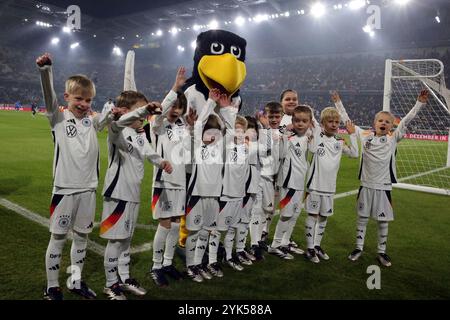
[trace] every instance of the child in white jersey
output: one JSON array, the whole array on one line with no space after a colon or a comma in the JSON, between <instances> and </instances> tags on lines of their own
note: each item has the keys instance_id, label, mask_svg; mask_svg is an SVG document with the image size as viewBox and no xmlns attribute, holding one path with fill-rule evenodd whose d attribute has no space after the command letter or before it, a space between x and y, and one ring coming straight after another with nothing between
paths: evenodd
<instances>
[{"instance_id":1,"label":"child in white jersey","mask_svg":"<svg viewBox=\"0 0 450 320\"><path fill-rule=\"evenodd\" d=\"M63 294L58 282L62 253L68 231L73 230L73 238L71 252L71 272L77 275L75 280L68 281L69 290L85 298L92 299L97 295L80 279L85 260L88 234L92 232L95 213L96 197L95 193L98 184L99 166L99 150L97 132L103 128L111 118L109 113L91 116L91 106L92 100L95 95L95 87L92 81L83 75L71 76L65 83L64 99L68 105L67 109L61 112L53 86L52 61L49 54L43 54L36 61L40 71L42 89L46 107L46 114L50 122L55 149L54 153L53 172L54 179L50 212L50 228L51 236L45 257L45 261L47 276L47 285L44 291L44 299L51 300L63 300Z\"/></svg>"},{"instance_id":2,"label":"child in white jersey","mask_svg":"<svg viewBox=\"0 0 450 320\"><path fill-rule=\"evenodd\" d=\"M412 120L426 103L428 98L428 91L424 90L420 94L415 105L411 110L400 122L396 130L392 132L394 117L390 112L381 111L376 114L374 121L374 131L366 130L356 127L356 133L361 143L362 149L359 177L361 183L357 200L357 224L356 249L350 253L348 259L355 261L362 255L367 224L370 217L378 222L378 251L377 260L384 266L388 267L392 265L391 259L386 253L388 230L388 223L394 219L391 194L392 184L397 182L395 161L397 144L403 137L406 132L408 123ZM338 94L334 91L332 98L343 120L348 120L349 118Z\"/></svg>"},{"instance_id":3,"label":"child in white jersey","mask_svg":"<svg viewBox=\"0 0 450 320\"><path fill-rule=\"evenodd\" d=\"M109 165L106 174L103 192L104 200L100 236L109 240L105 250L104 262L106 281L104 292L110 300L126 300L123 291L132 293L136 295L145 295L146 290L140 286L138 282L130 276L129 268L130 256L130 246L139 211L140 201L140 188L144 173L144 161L148 160L169 174L173 171L170 162L162 159L149 144L142 129L143 120L149 115L161 110L158 103L148 103L146 97L141 93L134 91L124 91L117 99L117 107L124 115L117 121L112 122L108 134Z\"/></svg>"},{"instance_id":4,"label":"child in white jersey","mask_svg":"<svg viewBox=\"0 0 450 320\"><path fill-rule=\"evenodd\" d=\"M322 110L320 120L322 128L315 121L314 133L312 142L309 149L314 153L311 166L308 171L307 182L306 186L308 194L305 200L305 209L308 214L305 225L305 232L307 247L306 258L315 263L320 262L319 257L324 260L328 260L329 256L324 251L321 246L321 242L327 222L327 218L333 214L333 197L336 190L336 181L341 159L342 153L346 153L349 157L358 158L358 146L356 140L355 130L353 124L349 121L346 122L347 129L350 134L350 147L346 145L344 140L336 136L340 122L340 116L334 107L329 107Z\"/></svg>"}]
</instances>

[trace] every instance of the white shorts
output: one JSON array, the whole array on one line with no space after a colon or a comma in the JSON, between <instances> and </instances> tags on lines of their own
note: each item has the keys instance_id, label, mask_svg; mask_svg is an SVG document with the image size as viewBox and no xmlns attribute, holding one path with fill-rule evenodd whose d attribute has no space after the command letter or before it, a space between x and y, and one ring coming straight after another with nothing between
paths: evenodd
<instances>
[{"instance_id":1,"label":"white shorts","mask_svg":"<svg viewBox=\"0 0 450 320\"><path fill-rule=\"evenodd\" d=\"M103 209L100 230L100 237L112 240L118 240L130 238L133 234L138 216L140 203L130 202L108 198L105 198L103 204Z\"/></svg>"},{"instance_id":2,"label":"white shorts","mask_svg":"<svg viewBox=\"0 0 450 320\"><path fill-rule=\"evenodd\" d=\"M261 204L263 210L273 212L274 210L275 204L274 206L275 198L275 188L274 181L271 181L265 177L261 177L260 182L260 191L262 195L261 198L262 201Z\"/></svg>"},{"instance_id":3,"label":"white shorts","mask_svg":"<svg viewBox=\"0 0 450 320\"><path fill-rule=\"evenodd\" d=\"M240 217L242 209L242 199L234 201L219 201L219 212L217 220L217 231L227 231L229 227L236 227Z\"/></svg>"},{"instance_id":4,"label":"white shorts","mask_svg":"<svg viewBox=\"0 0 450 320\"><path fill-rule=\"evenodd\" d=\"M295 215L299 215L302 208L302 202L304 191L295 190L295 189L284 188L280 188L280 216L289 218Z\"/></svg>"},{"instance_id":5,"label":"white shorts","mask_svg":"<svg viewBox=\"0 0 450 320\"><path fill-rule=\"evenodd\" d=\"M357 200L357 212L359 216L364 217L371 217L378 221L390 221L394 220L394 215L392 206L391 191L387 190L381 190L373 189L365 187L360 187Z\"/></svg>"},{"instance_id":6,"label":"white shorts","mask_svg":"<svg viewBox=\"0 0 450 320\"><path fill-rule=\"evenodd\" d=\"M308 193L305 202L305 209L307 213L312 214L319 214L324 217L333 216L333 195L323 195L312 193Z\"/></svg>"},{"instance_id":7,"label":"white shorts","mask_svg":"<svg viewBox=\"0 0 450 320\"><path fill-rule=\"evenodd\" d=\"M203 228L207 230L213 230L216 228L217 218L219 211L219 205L218 198L214 197L210 197L190 196L188 202L186 212L186 229L189 231L198 231Z\"/></svg>"},{"instance_id":8,"label":"white shorts","mask_svg":"<svg viewBox=\"0 0 450 320\"><path fill-rule=\"evenodd\" d=\"M72 229L80 233L84 233L86 234L92 232L95 215L96 201L96 191L84 191L86 192L77 193L69 195L53 194L51 202L50 213L50 232L56 234L66 234L71 229Z\"/></svg>"},{"instance_id":9,"label":"white shorts","mask_svg":"<svg viewBox=\"0 0 450 320\"><path fill-rule=\"evenodd\" d=\"M163 219L182 216L184 215L185 207L185 200L186 194L185 190L181 189L154 188L153 188L152 205L152 214L154 219Z\"/></svg>"},{"instance_id":10,"label":"white shorts","mask_svg":"<svg viewBox=\"0 0 450 320\"><path fill-rule=\"evenodd\" d=\"M243 198L242 207L240 213L240 218L238 219L238 223L242 223L246 224L250 223L253 209L257 201L257 195L255 194L248 194Z\"/></svg>"}]
</instances>

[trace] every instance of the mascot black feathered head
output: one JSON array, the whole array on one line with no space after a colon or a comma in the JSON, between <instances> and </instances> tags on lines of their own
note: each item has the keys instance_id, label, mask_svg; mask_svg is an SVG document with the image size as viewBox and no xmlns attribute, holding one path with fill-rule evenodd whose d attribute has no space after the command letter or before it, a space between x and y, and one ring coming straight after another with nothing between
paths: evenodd
<instances>
[{"instance_id":1,"label":"mascot black feathered head","mask_svg":"<svg viewBox=\"0 0 450 320\"><path fill-rule=\"evenodd\" d=\"M246 52L246 40L231 32L223 30L211 30L200 33L197 38L192 77L186 81L185 88L195 84L197 91L201 92L207 100L210 88L216 88L228 95L237 96L239 93L239 89L245 80L246 74L245 58Z\"/></svg>"}]
</instances>

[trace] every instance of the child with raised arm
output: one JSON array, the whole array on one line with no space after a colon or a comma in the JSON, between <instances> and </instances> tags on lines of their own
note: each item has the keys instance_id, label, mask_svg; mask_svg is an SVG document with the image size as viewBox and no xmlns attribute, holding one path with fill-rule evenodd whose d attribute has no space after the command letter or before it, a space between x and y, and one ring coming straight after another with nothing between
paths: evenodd
<instances>
[{"instance_id":1,"label":"child with raised arm","mask_svg":"<svg viewBox=\"0 0 450 320\"><path fill-rule=\"evenodd\" d=\"M357 200L357 224L356 249L350 253L348 258L352 261L358 260L363 251L364 242L369 216L378 222L378 252L377 259L383 266L388 267L392 265L391 259L386 253L388 230L388 223L394 219L391 194L392 184L397 182L395 165L397 144L403 137L406 132L408 123L412 120L426 103L428 98L428 90L423 90L420 94L415 105L411 110L400 122L396 130L392 132L393 125L395 117L389 111L380 111L375 115L374 124L374 130L364 130L356 126L356 133L361 143L362 149L359 176L361 183ZM338 93L334 91L332 98L343 120L349 119Z\"/></svg>"},{"instance_id":2,"label":"child with raised arm","mask_svg":"<svg viewBox=\"0 0 450 320\"><path fill-rule=\"evenodd\" d=\"M59 106L53 84L52 61L49 54L44 54L36 60L40 72L43 95L46 107L46 115L49 119L54 141L53 182L53 187L50 211L50 229L51 235L45 258L47 278L47 285L44 291L44 299L51 300L63 300L63 294L58 282L62 253L68 231L73 230L73 240L70 254L71 258L71 270L74 275L67 283L70 291L88 299L94 299L96 295L81 278L86 252L88 234L92 231L94 224L96 197L96 189L98 184L99 166L99 150L97 132L103 128L111 118L109 113L91 116L91 102L95 94L95 87L92 81L83 75L77 75L69 77L65 84L64 100L68 103L67 109L60 111Z\"/></svg>"},{"instance_id":3,"label":"child with raised arm","mask_svg":"<svg viewBox=\"0 0 450 320\"><path fill-rule=\"evenodd\" d=\"M329 257L321 247L321 241L323 237L328 217L333 215L333 199L336 189L336 181L341 159L342 152L352 158L358 158L358 147L354 127L350 120L346 122L347 129L350 134L350 139L351 145L347 146L344 140L336 136L340 122L340 116L334 107L328 107L322 110L320 118L321 129L315 120L312 142L309 149L314 153L307 177L307 195L305 201L305 209L308 214L305 224L305 232L307 247L306 258L315 263L320 263L319 258L325 260L329 260Z\"/></svg>"},{"instance_id":4,"label":"child with raised arm","mask_svg":"<svg viewBox=\"0 0 450 320\"><path fill-rule=\"evenodd\" d=\"M150 273L152 278L156 285L161 287L169 285L166 274L175 280L180 280L182 276L172 263L177 242L179 238L180 218L184 215L186 194L186 173L185 166L190 163L190 144L191 140L184 117L186 113L187 103L185 96L180 90L186 79L184 67L179 67L172 89L162 103L162 114L157 116L152 123L152 139L159 155L163 156L171 162L174 171L169 175L165 173L160 169L155 168L153 178L152 215L159 223L153 241L153 263Z\"/></svg>"},{"instance_id":5,"label":"child with raised arm","mask_svg":"<svg viewBox=\"0 0 450 320\"><path fill-rule=\"evenodd\" d=\"M147 115L160 111L160 106L156 103L149 104L145 96L141 93L134 91L124 91L117 99L117 107L124 115L117 121L112 122L108 133L109 165L106 175L103 192L104 200L100 236L108 240L105 252L104 261L106 280L104 292L110 300L126 300L123 291L132 293L136 295L145 295L146 291L134 278L130 277L129 268L129 262L124 265L119 265L119 257L129 250L139 211L140 201L140 188L144 173L144 161L147 160L169 173L173 172L171 164L156 153L146 139L142 129L143 121Z\"/></svg>"}]
</instances>

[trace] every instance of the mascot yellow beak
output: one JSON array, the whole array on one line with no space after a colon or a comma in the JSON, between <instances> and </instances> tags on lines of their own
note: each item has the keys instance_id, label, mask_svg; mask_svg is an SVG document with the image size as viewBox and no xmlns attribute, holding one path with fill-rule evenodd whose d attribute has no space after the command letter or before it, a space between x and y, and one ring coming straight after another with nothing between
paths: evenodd
<instances>
[{"instance_id":1,"label":"mascot yellow beak","mask_svg":"<svg viewBox=\"0 0 450 320\"><path fill-rule=\"evenodd\" d=\"M245 64L230 53L219 55L206 55L202 57L198 65L198 72L203 82L208 89L216 88L221 89L221 91L225 90L228 95L234 94L240 87L244 81L246 76L246 68Z\"/></svg>"}]
</instances>

